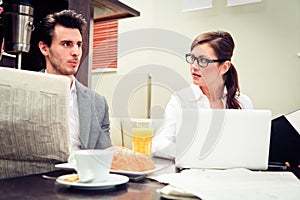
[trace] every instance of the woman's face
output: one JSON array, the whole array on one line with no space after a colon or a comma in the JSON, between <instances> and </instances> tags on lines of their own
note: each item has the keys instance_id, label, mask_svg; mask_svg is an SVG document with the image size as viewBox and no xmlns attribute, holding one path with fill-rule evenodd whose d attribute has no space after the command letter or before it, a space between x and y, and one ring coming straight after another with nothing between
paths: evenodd
<instances>
[{"instance_id":1,"label":"woman's face","mask_svg":"<svg viewBox=\"0 0 300 200\"><path fill-rule=\"evenodd\" d=\"M224 81L219 69L220 63L214 62L216 63L208 63L207 67L202 67L198 66L196 59L193 64L190 64L190 71L193 83L196 85L202 86L206 86L208 87L214 84L216 84L220 81ZM208 59L218 59L218 58L215 53L215 52L208 43L205 43L195 46L191 53L192 54L197 58L202 57Z\"/></svg>"}]
</instances>

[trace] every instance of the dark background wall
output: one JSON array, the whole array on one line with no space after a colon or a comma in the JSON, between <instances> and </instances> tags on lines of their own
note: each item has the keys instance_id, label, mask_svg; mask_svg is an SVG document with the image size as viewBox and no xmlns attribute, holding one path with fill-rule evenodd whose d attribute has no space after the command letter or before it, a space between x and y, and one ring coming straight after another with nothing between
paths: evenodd
<instances>
[{"instance_id":1,"label":"dark background wall","mask_svg":"<svg viewBox=\"0 0 300 200\"><path fill-rule=\"evenodd\" d=\"M43 58L40 52L38 47L40 28L40 23L45 16L50 13L62 10L68 8L68 2L66 1L58 0L44 1L40 0L34 2L34 23L35 29L32 33L31 38L30 51L27 53L23 53L22 56L22 69L27 70L36 71L40 71L43 67L44 69L44 63Z\"/></svg>"},{"instance_id":2,"label":"dark background wall","mask_svg":"<svg viewBox=\"0 0 300 200\"><path fill-rule=\"evenodd\" d=\"M87 30L83 34L83 51L81 63L76 78L82 83L88 87L88 74L89 59L87 59L89 47L89 35L90 27L89 29L91 15L92 17L90 6L90 0L51 0L47 1L43 0L31 0L34 10L34 21L33 21L35 29L31 34L30 49L28 53L24 52L22 55L21 67L23 70L38 71L45 68L45 64L44 59L39 50L38 46L40 31L40 25L42 20L47 14L63 10L64 9L70 9L74 10L79 13L83 14L87 21ZM0 62L0 66L9 67L13 67L17 68L16 63L16 59L11 57L3 56L3 58ZM1 38L3 38L3 34L1 37L1 31L5 29L3 26L2 17L0 19L0 30L2 26L0 33ZM9 2L19 2L16 0L6 0Z\"/></svg>"}]
</instances>

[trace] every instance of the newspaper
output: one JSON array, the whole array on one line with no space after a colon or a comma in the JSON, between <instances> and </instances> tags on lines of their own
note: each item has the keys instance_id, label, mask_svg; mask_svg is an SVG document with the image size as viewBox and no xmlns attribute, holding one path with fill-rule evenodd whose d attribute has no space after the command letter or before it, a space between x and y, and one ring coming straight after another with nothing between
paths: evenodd
<instances>
[{"instance_id":1,"label":"newspaper","mask_svg":"<svg viewBox=\"0 0 300 200\"><path fill-rule=\"evenodd\" d=\"M221 200L269 200L300 200L300 180L291 172L252 171L242 168L233 168L224 170L216 169L196 169L184 170L180 173L176 173L162 174L154 179L160 182L169 185L159 191L164 196L166 196L171 199L183 199L188 198L197 199Z\"/></svg>"},{"instance_id":2,"label":"newspaper","mask_svg":"<svg viewBox=\"0 0 300 200\"><path fill-rule=\"evenodd\" d=\"M0 162L0 179L21 176L31 174L41 173L54 170L55 163L65 162L69 154L69 149L70 143L68 121L69 90L70 80L66 77L36 72L0 67Z\"/></svg>"}]
</instances>

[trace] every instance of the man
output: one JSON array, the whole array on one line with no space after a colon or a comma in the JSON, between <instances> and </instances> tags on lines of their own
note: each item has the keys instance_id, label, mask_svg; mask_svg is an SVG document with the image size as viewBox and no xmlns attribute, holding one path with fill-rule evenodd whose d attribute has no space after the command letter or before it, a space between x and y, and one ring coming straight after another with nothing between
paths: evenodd
<instances>
[{"instance_id":1,"label":"man","mask_svg":"<svg viewBox=\"0 0 300 200\"><path fill-rule=\"evenodd\" d=\"M62 75L70 78L70 84L69 127L71 139L71 150L74 151L81 149L103 149L111 146L111 141L109 132L110 126L108 111L108 106L105 98L84 86L73 76L78 70L82 53L82 32L85 30L86 22L82 15L70 10L63 10L63 11L47 15L44 19L41 29L41 39L39 43L40 52L45 56L46 67L45 72L51 74Z\"/></svg>"}]
</instances>

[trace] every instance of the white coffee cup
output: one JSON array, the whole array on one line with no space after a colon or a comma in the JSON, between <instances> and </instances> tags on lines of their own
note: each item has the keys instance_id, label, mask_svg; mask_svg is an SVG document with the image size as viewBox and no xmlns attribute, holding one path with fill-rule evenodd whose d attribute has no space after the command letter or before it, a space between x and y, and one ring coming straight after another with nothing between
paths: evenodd
<instances>
[{"instance_id":1,"label":"white coffee cup","mask_svg":"<svg viewBox=\"0 0 300 200\"><path fill-rule=\"evenodd\" d=\"M68 161L71 166L77 171L79 179L78 182L101 182L107 180L109 174L113 156L113 152L105 150L95 149L92 149L88 150L80 150L76 151L69 156Z\"/></svg>"}]
</instances>

